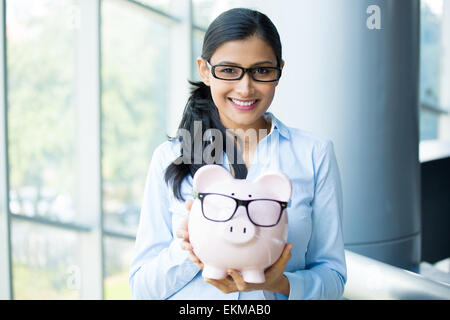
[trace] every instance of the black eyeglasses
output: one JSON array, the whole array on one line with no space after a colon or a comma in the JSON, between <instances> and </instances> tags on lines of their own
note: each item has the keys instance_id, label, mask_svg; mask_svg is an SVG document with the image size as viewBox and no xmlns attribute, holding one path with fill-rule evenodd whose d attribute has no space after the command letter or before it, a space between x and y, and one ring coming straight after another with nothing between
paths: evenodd
<instances>
[{"instance_id":1,"label":"black eyeglasses","mask_svg":"<svg viewBox=\"0 0 450 320\"><path fill-rule=\"evenodd\" d=\"M245 68L237 66L229 65L224 65L220 64L212 66L207 60L207 63L211 70L212 75L216 78L222 80L231 81L238 80L242 79L245 73L248 72L253 80L260 82L273 82L279 80L281 76L282 69L279 67L267 67L265 66L249 68Z\"/></svg>"},{"instance_id":2,"label":"black eyeglasses","mask_svg":"<svg viewBox=\"0 0 450 320\"><path fill-rule=\"evenodd\" d=\"M277 225L281 218L284 209L287 208L288 202L286 202L270 199L263 199L241 200L227 195L215 193L198 193L193 195L200 199L203 216L209 220L217 222L225 222L231 220L236 212L239 206L244 206L246 209L247 215L249 219L254 225L262 227L271 227Z\"/></svg>"}]
</instances>

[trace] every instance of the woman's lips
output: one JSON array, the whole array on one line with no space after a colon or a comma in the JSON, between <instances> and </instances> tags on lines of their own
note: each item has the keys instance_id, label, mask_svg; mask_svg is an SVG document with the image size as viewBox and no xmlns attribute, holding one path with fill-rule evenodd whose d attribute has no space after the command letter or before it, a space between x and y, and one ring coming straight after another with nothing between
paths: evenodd
<instances>
[{"instance_id":1,"label":"woman's lips","mask_svg":"<svg viewBox=\"0 0 450 320\"><path fill-rule=\"evenodd\" d=\"M238 109L241 110L250 110L256 107L257 102L259 101L258 99L246 100L230 98L228 98L233 106Z\"/></svg>"}]
</instances>

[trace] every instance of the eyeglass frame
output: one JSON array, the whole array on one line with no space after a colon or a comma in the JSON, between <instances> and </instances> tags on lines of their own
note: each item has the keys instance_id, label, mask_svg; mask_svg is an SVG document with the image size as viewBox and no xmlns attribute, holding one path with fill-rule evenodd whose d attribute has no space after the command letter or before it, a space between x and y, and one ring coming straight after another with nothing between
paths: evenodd
<instances>
[{"instance_id":1,"label":"eyeglass frame","mask_svg":"<svg viewBox=\"0 0 450 320\"><path fill-rule=\"evenodd\" d=\"M217 193L194 193L194 197L196 197L200 200L201 204L201 208L202 214L205 219L215 222L225 222L229 221L233 218L236 213L238 208L241 206L245 206L247 216L251 223L252 223L256 226L263 227L272 227L277 225L281 219L283 212L288 206L288 202L273 199L259 198L260 199L242 200L228 195ZM237 203L233 213L228 219L224 220L216 220L209 218L205 215L203 207L203 203L204 199L208 195L218 195L233 199ZM277 220L275 224L269 225L261 225L254 222L251 218L248 209L249 202L257 201L259 200L273 201L280 204L280 212Z\"/></svg>"},{"instance_id":2,"label":"eyeglass frame","mask_svg":"<svg viewBox=\"0 0 450 320\"><path fill-rule=\"evenodd\" d=\"M205 60L206 61L208 66L210 67L211 73L216 79L227 81L237 81L242 79L247 72L248 72L252 80L256 81L257 82L273 82L277 81L281 78L282 72L282 68L278 67L273 67L265 66L261 67L245 68L240 66L224 64L211 65L209 61ZM219 66L228 67L233 67L241 69L243 71L239 78L233 79L229 79L219 78L217 75L216 77L215 68ZM273 80L259 80L255 79L253 74L252 71L259 68L264 68L275 69L279 71L279 75L277 79Z\"/></svg>"}]
</instances>

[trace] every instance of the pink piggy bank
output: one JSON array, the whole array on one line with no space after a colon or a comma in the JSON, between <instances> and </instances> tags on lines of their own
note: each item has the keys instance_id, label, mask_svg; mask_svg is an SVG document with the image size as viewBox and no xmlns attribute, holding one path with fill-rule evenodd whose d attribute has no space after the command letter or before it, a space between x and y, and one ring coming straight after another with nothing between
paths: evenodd
<instances>
[{"instance_id":1,"label":"pink piggy bank","mask_svg":"<svg viewBox=\"0 0 450 320\"><path fill-rule=\"evenodd\" d=\"M190 240L194 252L204 265L202 276L206 278L221 279L226 277L228 268L239 270L244 280L249 283L265 283L264 271L278 259L286 243L288 231L288 218L285 211L291 195L292 186L289 179L283 173L271 173L263 175L254 181L239 179L234 179L226 169L218 165L205 165L196 172L193 179L193 187L195 198L189 217L188 228Z\"/></svg>"}]
</instances>

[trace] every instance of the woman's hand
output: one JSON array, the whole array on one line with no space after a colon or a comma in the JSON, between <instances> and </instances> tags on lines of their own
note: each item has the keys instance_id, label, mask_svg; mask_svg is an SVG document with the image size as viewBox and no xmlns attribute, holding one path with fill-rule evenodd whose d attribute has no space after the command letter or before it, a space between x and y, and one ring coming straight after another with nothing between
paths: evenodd
<instances>
[{"instance_id":1,"label":"woman's hand","mask_svg":"<svg viewBox=\"0 0 450 320\"><path fill-rule=\"evenodd\" d=\"M181 243L181 247L185 250L189 251L189 259L196 264L199 269L203 269L203 264L198 257L194 254L192 246L190 243L189 239L188 226L188 217L186 217L186 218L181 225L176 234L177 237L183 239ZM190 212L193 202L193 200L187 200L186 202L186 206L189 212Z\"/></svg>"},{"instance_id":2,"label":"woman's hand","mask_svg":"<svg viewBox=\"0 0 450 320\"><path fill-rule=\"evenodd\" d=\"M229 293L239 291L265 290L275 292L279 292L287 296L289 295L290 286L288 280L283 273L286 267L287 262L291 257L292 244L289 243L285 245L284 249L278 260L273 265L266 269L265 274L265 282L260 284L248 283L244 281L239 271L232 269L227 270L229 275L226 278L218 280L214 279L205 279L205 281L213 285L225 293ZM183 239L181 243L182 248L189 251L189 259L197 265L199 269L203 269L203 264L198 257L194 254L192 246L189 241L188 224L188 217L184 220L176 234L177 237ZM193 202L193 200L186 200L186 206L189 212L190 212Z\"/></svg>"},{"instance_id":3,"label":"woman's hand","mask_svg":"<svg viewBox=\"0 0 450 320\"><path fill-rule=\"evenodd\" d=\"M283 252L277 261L265 271L265 282L260 284L248 283L244 281L239 271L231 269L227 271L229 275L226 278L218 280L212 279L205 279L205 281L215 286L223 292L228 293L239 291L244 291L244 292L256 290L265 290L275 292L279 292L289 297L290 287L289 282L283 273L286 267L287 262L291 257L292 244L290 243L285 245Z\"/></svg>"}]
</instances>

